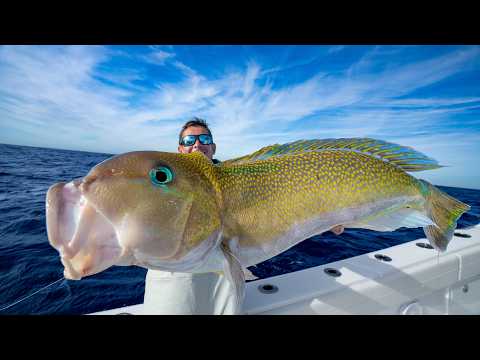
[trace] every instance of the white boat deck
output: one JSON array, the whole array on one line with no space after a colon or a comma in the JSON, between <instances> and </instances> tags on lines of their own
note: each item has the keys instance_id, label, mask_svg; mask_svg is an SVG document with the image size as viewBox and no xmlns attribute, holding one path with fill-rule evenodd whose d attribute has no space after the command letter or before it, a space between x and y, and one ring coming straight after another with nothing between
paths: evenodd
<instances>
[{"instance_id":1,"label":"white boat deck","mask_svg":"<svg viewBox=\"0 0 480 360\"><path fill-rule=\"evenodd\" d=\"M467 229L454 231L471 237L462 237L454 236L445 253L439 255L436 250L420 247L418 243L428 244L427 239L420 239L378 251L287 274L250 282L246 284L246 294L243 314L480 314L480 225ZM93 315L136 314L148 314L141 304L94 313ZM341 273L339 277L326 274L325 269L333 269ZM376 258L380 254L386 256L392 260L386 261Z\"/></svg>"}]
</instances>

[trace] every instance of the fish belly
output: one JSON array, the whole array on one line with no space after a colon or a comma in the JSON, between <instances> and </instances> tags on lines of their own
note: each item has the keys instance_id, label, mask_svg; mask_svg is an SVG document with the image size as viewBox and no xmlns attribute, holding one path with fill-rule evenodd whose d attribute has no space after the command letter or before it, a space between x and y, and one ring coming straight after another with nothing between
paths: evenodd
<instances>
[{"instance_id":1,"label":"fish belly","mask_svg":"<svg viewBox=\"0 0 480 360\"><path fill-rule=\"evenodd\" d=\"M330 230L335 226L342 225L346 228L361 228L379 231L393 231L402 227L412 228L421 227L433 224L432 220L427 217L421 205L422 199L418 197L407 196L390 199L384 199L365 205L343 209L339 211L325 213L303 222L294 224L287 232L269 241L255 241L237 238L232 239L229 244L239 258L243 266L251 266L267 260L287 250L302 241Z\"/></svg>"}]
</instances>

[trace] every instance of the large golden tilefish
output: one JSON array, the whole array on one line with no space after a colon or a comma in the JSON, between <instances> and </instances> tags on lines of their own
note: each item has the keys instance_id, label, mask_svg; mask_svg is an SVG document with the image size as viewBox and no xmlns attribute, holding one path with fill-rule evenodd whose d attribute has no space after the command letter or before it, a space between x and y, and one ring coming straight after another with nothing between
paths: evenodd
<instances>
[{"instance_id":1,"label":"large golden tilefish","mask_svg":"<svg viewBox=\"0 0 480 360\"><path fill-rule=\"evenodd\" d=\"M244 270L248 267L269 259L311 236L323 233L338 225L348 228L362 228L380 231L393 231L401 227L413 228L422 227L432 246L439 251L445 251L454 231L458 219L469 207L425 181L414 177L408 173L441 167L436 161L408 147L368 138L345 139L301 140L286 144L268 146L248 155L214 164L201 153L182 154L150 151L138 151L115 156L95 166L84 178L54 185L48 190L46 204L48 237L51 245L58 250L68 279L77 279L103 271L113 265L135 265L153 269L178 272L224 272L232 284L240 306L243 296Z\"/></svg>"}]
</instances>

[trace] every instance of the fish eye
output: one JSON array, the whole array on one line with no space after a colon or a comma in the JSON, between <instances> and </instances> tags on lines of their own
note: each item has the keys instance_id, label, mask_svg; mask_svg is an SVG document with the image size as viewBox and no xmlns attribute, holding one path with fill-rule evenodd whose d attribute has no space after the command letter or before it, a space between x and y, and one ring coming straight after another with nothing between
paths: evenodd
<instances>
[{"instance_id":1,"label":"fish eye","mask_svg":"<svg viewBox=\"0 0 480 360\"><path fill-rule=\"evenodd\" d=\"M164 185L172 181L174 176L173 177L173 173L169 168L162 166L161 167L155 168L151 170L150 169L149 175L151 180L154 185Z\"/></svg>"}]
</instances>

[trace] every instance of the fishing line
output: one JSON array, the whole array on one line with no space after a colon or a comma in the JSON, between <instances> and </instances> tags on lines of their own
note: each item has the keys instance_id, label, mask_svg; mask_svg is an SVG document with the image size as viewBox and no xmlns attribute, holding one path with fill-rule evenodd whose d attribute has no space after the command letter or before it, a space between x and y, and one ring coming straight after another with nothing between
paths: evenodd
<instances>
[{"instance_id":1,"label":"fishing line","mask_svg":"<svg viewBox=\"0 0 480 360\"><path fill-rule=\"evenodd\" d=\"M31 297L41 291L64 279L63 275L61 278L40 289L24 298L21 299L16 301L13 303L5 307L1 308L0 307L0 311L2 311L11 307Z\"/></svg>"}]
</instances>

